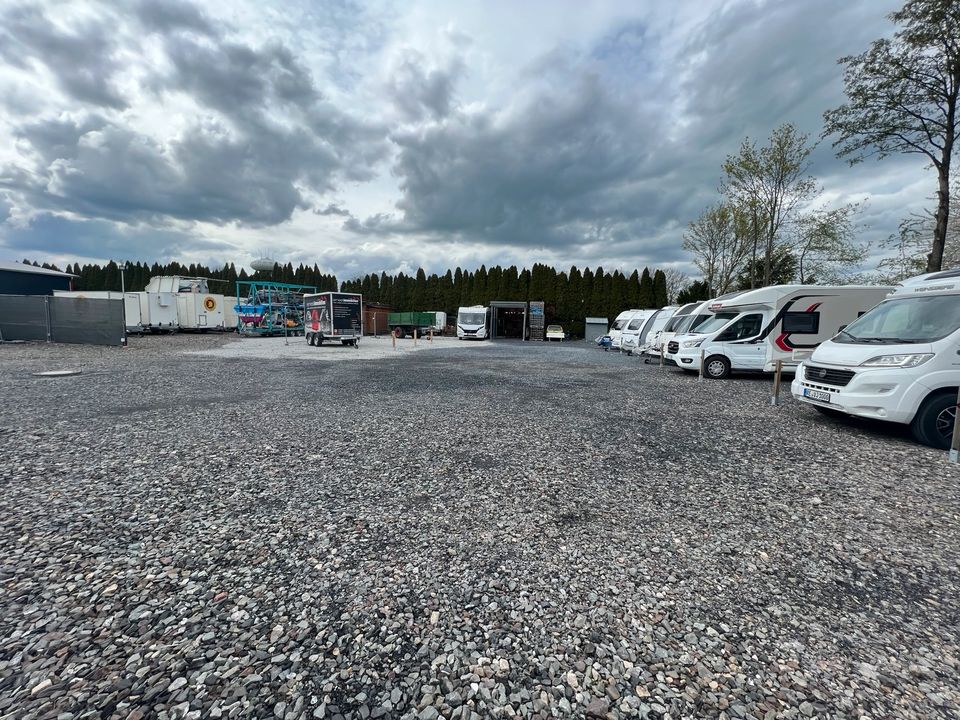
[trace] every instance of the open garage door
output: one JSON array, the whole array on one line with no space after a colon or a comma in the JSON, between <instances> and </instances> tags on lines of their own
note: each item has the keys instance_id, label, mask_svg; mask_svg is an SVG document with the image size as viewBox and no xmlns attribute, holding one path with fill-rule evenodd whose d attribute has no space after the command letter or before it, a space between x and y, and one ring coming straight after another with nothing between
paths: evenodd
<instances>
[{"instance_id":1,"label":"open garage door","mask_svg":"<svg viewBox=\"0 0 960 720\"><path fill-rule=\"evenodd\" d=\"M524 340L529 338L528 327L529 312L527 303L520 301L494 301L490 303L491 313L491 339L511 339Z\"/></svg>"}]
</instances>

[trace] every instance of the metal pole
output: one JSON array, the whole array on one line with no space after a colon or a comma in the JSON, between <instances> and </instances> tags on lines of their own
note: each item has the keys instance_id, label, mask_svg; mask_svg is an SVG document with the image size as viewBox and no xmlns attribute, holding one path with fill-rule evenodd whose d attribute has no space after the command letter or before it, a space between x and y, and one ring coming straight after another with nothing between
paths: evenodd
<instances>
[{"instance_id":1,"label":"metal pole","mask_svg":"<svg viewBox=\"0 0 960 720\"><path fill-rule=\"evenodd\" d=\"M50 307L49 302L49 297L44 296L46 328L47 342L52 342L51 319Z\"/></svg>"},{"instance_id":2,"label":"metal pole","mask_svg":"<svg viewBox=\"0 0 960 720\"><path fill-rule=\"evenodd\" d=\"M779 406L779 395L781 384L781 380L783 365L783 361L779 358L776 362L774 380L773 393L770 400L770 404L773 406Z\"/></svg>"},{"instance_id":3,"label":"metal pole","mask_svg":"<svg viewBox=\"0 0 960 720\"><path fill-rule=\"evenodd\" d=\"M705 355L705 351L706 350L702 349L700 355L699 374L698 381L702 381L704 372Z\"/></svg>"},{"instance_id":4,"label":"metal pole","mask_svg":"<svg viewBox=\"0 0 960 720\"><path fill-rule=\"evenodd\" d=\"M127 331L126 314L125 309L126 305L125 292L125 281L124 274L127 264L125 261L120 267L121 279L121 294L122 310L123 328L122 345L125 349L128 345Z\"/></svg>"},{"instance_id":5,"label":"metal pole","mask_svg":"<svg viewBox=\"0 0 960 720\"><path fill-rule=\"evenodd\" d=\"M952 463L960 463L960 393L959 391L957 401L951 446L949 454L949 461Z\"/></svg>"}]
</instances>

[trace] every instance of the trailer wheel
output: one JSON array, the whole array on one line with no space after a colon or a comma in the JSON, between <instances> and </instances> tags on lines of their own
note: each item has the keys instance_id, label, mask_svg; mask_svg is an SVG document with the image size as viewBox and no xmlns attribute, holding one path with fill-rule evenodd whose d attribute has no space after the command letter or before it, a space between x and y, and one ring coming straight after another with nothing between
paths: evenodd
<instances>
[{"instance_id":1,"label":"trailer wheel","mask_svg":"<svg viewBox=\"0 0 960 720\"><path fill-rule=\"evenodd\" d=\"M704 374L711 379L724 379L728 377L730 373L730 362L726 357L719 355L715 355L707 358L704 362Z\"/></svg>"},{"instance_id":2,"label":"trailer wheel","mask_svg":"<svg viewBox=\"0 0 960 720\"><path fill-rule=\"evenodd\" d=\"M956 391L951 390L932 395L925 400L918 410L911 424L912 433L915 439L924 444L940 450L948 450L951 443L954 425L957 420Z\"/></svg>"},{"instance_id":3,"label":"trailer wheel","mask_svg":"<svg viewBox=\"0 0 960 720\"><path fill-rule=\"evenodd\" d=\"M317 347L321 347L323 345L324 341L324 337L322 333L315 335L316 339L316 345Z\"/></svg>"}]
</instances>

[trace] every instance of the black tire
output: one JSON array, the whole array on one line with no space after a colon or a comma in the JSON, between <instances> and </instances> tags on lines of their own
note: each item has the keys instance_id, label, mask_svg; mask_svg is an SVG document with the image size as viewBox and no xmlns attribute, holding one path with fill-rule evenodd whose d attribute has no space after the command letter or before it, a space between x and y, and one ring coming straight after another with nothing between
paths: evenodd
<instances>
[{"instance_id":1,"label":"black tire","mask_svg":"<svg viewBox=\"0 0 960 720\"><path fill-rule=\"evenodd\" d=\"M729 377L731 368L729 360L725 357L720 355L715 355L706 358L704 362L703 373L705 377L716 380L724 379Z\"/></svg>"},{"instance_id":2,"label":"black tire","mask_svg":"<svg viewBox=\"0 0 960 720\"><path fill-rule=\"evenodd\" d=\"M321 334L317 334L316 337L316 345L317 347L321 347L323 345L324 341L324 336Z\"/></svg>"},{"instance_id":3,"label":"black tire","mask_svg":"<svg viewBox=\"0 0 960 720\"><path fill-rule=\"evenodd\" d=\"M957 398L957 391L948 391L931 395L920 406L911 424L911 430L914 437L918 442L940 450L949 450L951 442L954 424L956 420L957 410L956 406Z\"/></svg>"},{"instance_id":4,"label":"black tire","mask_svg":"<svg viewBox=\"0 0 960 720\"><path fill-rule=\"evenodd\" d=\"M835 409L818 405L813 405L814 409L821 414L828 417L835 419L839 419L844 417L845 413Z\"/></svg>"},{"instance_id":5,"label":"black tire","mask_svg":"<svg viewBox=\"0 0 960 720\"><path fill-rule=\"evenodd\" d=\"M307 342L309 346L314 346L315 344L315 336L312 332L307 335Z\"/></svg>"}]
</instances>

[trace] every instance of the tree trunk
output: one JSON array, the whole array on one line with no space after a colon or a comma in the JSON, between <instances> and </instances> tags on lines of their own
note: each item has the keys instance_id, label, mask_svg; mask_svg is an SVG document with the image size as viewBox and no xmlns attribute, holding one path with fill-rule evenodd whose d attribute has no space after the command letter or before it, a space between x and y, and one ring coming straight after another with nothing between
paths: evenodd
<instances>
[{"instance_id":1,"label":"tree trunk","mask_svg":"<svg viewBox=\"0 0 960 720\"><path fill-rule=\"evenodd\" d=\"M942 265L948 227L950 200L950 169L955 137L954 132L956 117L956 95L949 99L946 114L946 127L941 157L941 162L937 165L938 177L938 203L934 236L930 254L928 255L927 272L938 272L942 269ZM954 87L960 84L960 66L955 70Z\"/></svg>"}]
</instances>

